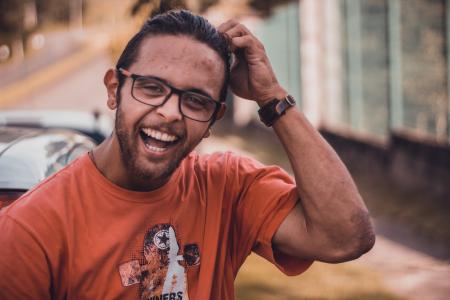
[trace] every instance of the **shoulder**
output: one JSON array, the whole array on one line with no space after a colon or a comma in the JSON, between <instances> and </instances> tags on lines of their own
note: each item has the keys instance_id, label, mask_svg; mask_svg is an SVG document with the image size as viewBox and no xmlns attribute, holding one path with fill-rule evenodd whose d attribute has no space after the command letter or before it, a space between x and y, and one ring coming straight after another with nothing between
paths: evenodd
<instances>
[{"instance_id":1,"label":"shoulder","mask_svg":"<svg viewBox=\"0 0 450 300\"><path fill-rule=\"evenodd\" d=\"M211 154L203 154L191 153L185 162L185 166L197 173L197 175L207 174L215 177L224 178L235 181L242 181L256 178L268 175L273 175L280 176L289 180L290 177L284 170L277 166L268 166L251 157L243 155L238 155L230 151L224 152L215 152Z\"/></svg>"},{"instance_id":2,"label":"shoulder","mask_svg":"<svg viewBox=\"0 0 450 300\"><path fill-rule=\"evenodd\" d=\"M65 201L66 199L65 195L70 192L71 186L73 186L73 182L82 176L81 172L83 172L84 157L80 157L64 168L50 176L28 191L17 200L7 207L0 211L0 215L8 216L18 222L31 223L36 222L41 219L50 221L55 219L56 215L59 215L63 210L67 209Z\"/></svg>"},{"instance_id":3,"label":"shoulder","mask_svg":"<svg viewBox=\"0 0 450 300\"><path fill-rule=\"evenodd\" d=\"M187 167L190 167L200 171L207 172L216 172L223 173L226 171L238 171L239 166L252 166L255 168L262 168L263 166L261 163L251 158L236 154L230 151L224 152L216 152L209 154L199 154L195 152L191 153L188 157L185 163Z\"/></svg>"}]
</instances>

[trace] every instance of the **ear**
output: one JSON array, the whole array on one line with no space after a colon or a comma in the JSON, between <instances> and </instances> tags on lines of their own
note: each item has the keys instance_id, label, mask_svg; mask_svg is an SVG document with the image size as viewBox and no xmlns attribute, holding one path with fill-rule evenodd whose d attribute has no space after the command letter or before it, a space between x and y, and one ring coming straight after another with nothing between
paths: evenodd
<instances>
[{"instance_id":1,"label":"ear","mask_svg":"<svg viewBox=\"0 0 450 300\"><path fill-rule=\"evenodd\" d=\"M215 120L219 120L222 119L226 111L227 107L225 103L221 103L221 106L215 118Z\"/></svg>"},{"instance_id":2,"label":"ear","mask_svg":"<svg viewBox=\"0 0 450 300\"><path fill-rule=\"evenodd\" d=\"M115 69L111 68L105 73L104 78L104 84L107 90L108 98L107 102L107 106L112 110L116 109L118 104L117 101L117 95L118 79L117 74Z\"/></svg>"},{"instance_id":3,"label":"ear","mask_svg":"<svg viewBox=\"0 0 450 300\"><path fill-rule=\"evenodd\" d=\"M218 120L222 119L225 113L226 109L227 108L225 103L221 103L221 106L215 117L211 123L210 124L207 131L206 132L203 137L204 138L208 138L211 134L211 129L215 122Z\"/></svg>"}]
</instances>

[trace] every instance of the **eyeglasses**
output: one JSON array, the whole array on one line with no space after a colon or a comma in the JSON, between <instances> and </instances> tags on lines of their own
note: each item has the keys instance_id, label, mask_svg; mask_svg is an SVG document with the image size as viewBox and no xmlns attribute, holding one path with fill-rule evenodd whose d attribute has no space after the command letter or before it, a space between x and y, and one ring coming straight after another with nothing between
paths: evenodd
<instances>
[{"instance_id":1,"label":"eyeglasses","mask_svg":"<svg viewBox=\"0 0 450 300\"><path fill-rule=\"evenodd\" d=\"M146 76L134 74L122 68L118 68L118 71L125 76L133 79L131 94L135 100L144 104L154 107L158 107L164 105L173 94L179 95L179 110L184 117L201 122L208 122L214 117L222 105L220 102L214 100L210 97L199 93L178 89L168 84L161 79L153 76Z\"/></svg>"}]
</instances>

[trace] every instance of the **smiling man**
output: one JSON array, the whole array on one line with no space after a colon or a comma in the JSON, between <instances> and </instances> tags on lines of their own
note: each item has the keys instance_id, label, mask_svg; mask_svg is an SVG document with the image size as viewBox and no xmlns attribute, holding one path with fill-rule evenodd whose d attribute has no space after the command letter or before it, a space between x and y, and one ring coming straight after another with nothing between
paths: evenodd
<instances>
[{"instance_id":1,"label":"smiling man","mask_svg":"<svg viewBox=\"0 0 450 300\"><path fill-rule=\"evenodd\" d=\"M289 275L301 274L316 260L335 263L357 258L373 246L374 236L367 210L348 172L335 153L295 106L295 101L279 84L271 68L263 46L244 26L235 21L228 21L216 29L205 20L186 11L171 11L149 20L127 45L115 68L107 71L104 80L108 95L107 106L116 111L115 129L112 136L95 149L45 181L0 213L0 277L0 299L234 299L233 283L239 269L251 251L258 253ZM295 181L279 168L265 166L251 159L228 153L198 155L192 149L210 135L210 127L223 116L228 85L239 96L257 102L261 119L267 126L272 126L284 147L294 169ZM235 65L230 66L230 50L236 55Z\"/></svg>"}]
</instances>

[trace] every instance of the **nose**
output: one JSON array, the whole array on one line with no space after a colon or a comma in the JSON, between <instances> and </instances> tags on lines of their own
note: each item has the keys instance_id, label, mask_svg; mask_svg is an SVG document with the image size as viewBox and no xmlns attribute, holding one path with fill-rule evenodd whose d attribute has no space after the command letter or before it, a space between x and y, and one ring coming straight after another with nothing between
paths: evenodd
<instances>
[{"instance_id":1,"label":"nose","mask_svg":"<svg viewBox=\"0 0 450 300\"><path fill-rule=\"evenodd\" d=\"M174 93L170 97L164 104L156 108L156 112L163 118L164 118L166 122L172 122L177 121L182 119L182 115L180 111L179 106L180 97Z\"/></svg>"}]
</instances>

